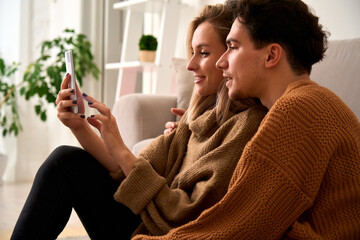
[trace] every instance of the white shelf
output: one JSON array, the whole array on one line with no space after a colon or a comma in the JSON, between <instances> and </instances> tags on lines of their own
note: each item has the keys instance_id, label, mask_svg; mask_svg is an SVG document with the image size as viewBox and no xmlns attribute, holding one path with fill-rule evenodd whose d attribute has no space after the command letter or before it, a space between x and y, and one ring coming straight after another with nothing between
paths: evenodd
<instances>
[{"instance_id":1,"label":"white shelf","mask_svg":"<svg viewBox=\"0 0 360 240\"><path fill-rule=\"evenodd\" d=\"M142 12L160 12L162 8L162 4L164 3L164 0L127 0L129 1L119 2L114 4L113 7L114 9L118 9L119 10L124 9L131 8L131 10Z\"/></svg>"},{"instance_id":2,"label":"white shelf","mask_svg":"<svg viewBox=\"0 0 360 240\"><path fill-rule=\"evenodd\" d=\"M117 69L128 68L136 68L140 69L147 68L154 68L158 67L158 65L154 63L150 62L143 62L137 61L134 61L130 62L123 62L109 63L105 65L105 69L109 70L114 69L119 70Z\"/></svg>"},{"instance_id":3,"label":"white shelf","mask_svg":"<svg viewBox=\"0 0 360 240\"><path fill-rule=\"evenodd\" d=\"M171 60L175 53L175 46L180 16L179 16L182 5L181 0L128 0L113 4L113 8L117 10L123 10L126 14L123 42L121 51L120 62L114 63L109 63L105 65L105 69L117 69L119 73L115 100L123 95L135 92L136 80L139 72L143 72L143 83L150 77L153 83L151 89L151 93L160 94L168 93L171 89L171 82L169 78L173 73L170 66ZM137 59L139 49L137 44L146 27L156 28L160 32L156 33L158 40L158 46L156 55L156 63L140 62Z\"/></svg>"}]
</instances>

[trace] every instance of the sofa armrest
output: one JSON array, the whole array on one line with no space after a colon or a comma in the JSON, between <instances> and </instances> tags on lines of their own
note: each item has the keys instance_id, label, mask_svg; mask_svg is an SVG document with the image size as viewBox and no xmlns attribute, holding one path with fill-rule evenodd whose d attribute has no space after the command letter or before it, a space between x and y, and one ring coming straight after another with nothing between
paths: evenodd
<instances>
[{"instance_id":1,"label":"sofa armrest","mask_svg":"<svg viewBox=\"0 0 360 240\"><path fill-rule=\"evenodd\" d=\"M162 134L165 128L165 123L168 121L176 121L176 116L171 113L170 109L177 106L177 97L174 95L161 95L139 94L135 93L122 96L115 103L112 112L116 119L119 130L126 145L131 150L134 144L148 138L154 138Z\"/></svg>"}]
</instances>

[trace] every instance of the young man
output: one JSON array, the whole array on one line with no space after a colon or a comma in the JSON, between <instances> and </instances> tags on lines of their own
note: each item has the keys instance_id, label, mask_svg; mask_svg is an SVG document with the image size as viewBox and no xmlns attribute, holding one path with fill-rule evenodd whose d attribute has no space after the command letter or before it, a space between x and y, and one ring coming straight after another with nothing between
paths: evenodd
<instances>
[{"instance_id":1,"label":"young man","mask_svg":"<svg viewBox=\"0 0 360 240\"><path fill-rule=\"evenodd\" d=\"M253 139L246 146L232 178L227 194L219 203L202 213L198 219L172 231L165 236L148 239L360 239L360 123L351 110L333 93L310 80L311 66L322 59L326 48L326 34L318 23L318 18L311 13L306 5L299 0L238 0L225 3L235 12L235 20L227 39L228 50L218 61L217 65L228 79L229 96L233 99L241 99L249 97L257 97L269 110ZM143 239L144 235L134 239Z\"/></svg>"}]
</instances>

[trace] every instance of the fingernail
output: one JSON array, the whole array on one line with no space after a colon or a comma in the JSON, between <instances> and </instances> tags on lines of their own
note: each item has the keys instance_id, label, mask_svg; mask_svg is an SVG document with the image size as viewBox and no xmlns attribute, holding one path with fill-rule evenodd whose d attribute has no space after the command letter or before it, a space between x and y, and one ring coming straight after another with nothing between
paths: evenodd
<instances>
[{"instance_id":1,"label":"fingernail","mask_svg":"<svg viewBox=\"0 0 360 240\"><path fill-rule=\"evenodd\" d=\"M92 105L94 103L92 102L88 102L88 105Z\"/></svg>"},{"instance_id":2,"label":"fingernail","mask_svg":"<svg viewBox=\"0 0 360 240\"><path fill-rule=\"evenodd\" d=\"M74 93L74 89L72 89L71 88L70 93Z\"/></svg>"},{"instance_id":3,"label":"fingernail","mask_svg":"<svg viewBox=\"0 0 360 240\"><path fill-rule=\"evenodd\" d=\"M85 115L80 115L80 117L84 119L85 117Z\"/></svg>"},{"instance_id":4,"label":"fingernail","mask_svg":"<svg viewBox=\"0 0 360 240\"><path fill-rule=\"evenodd\" d=\"M73 100L72 102L73 104L77 104L77 100Z\"/></svg>"},{"instance_id":5,"label":"fingernail","mask_svg":"<svg viewBox=\"0 0 360 240\"><path fill-rule=\"evenodd\" d=\"M68 72L66 75L66 78L69 74Z\"/></svg>"},{"instance_id":6,"label":"fingernail","mask_svg":"<svg viewBox=\"0 0 360 240\"><path fill-rule=\"evenodd\" d=\"M96 116L94 115L89 116L92 118Z\"/></svg>"},{"instance_id":7,"label":"fingernail","mask_svg":"<svg viewBox=\"0 0 360 240\"><path fill-rule=\"evenodd\" d=\"M175 123L174 123L170 126L173 128L175 128Z\"/></svg>"},{"instance_id":8,"label":"fingernail","mask_svg":"<svg viewBox=\"0 0 360 240\"><path fill-rule=\"evenodd\" d=\"M82 94L83 97L87 97L87 94L83 93Z\"/></svg>"}]
</instances>

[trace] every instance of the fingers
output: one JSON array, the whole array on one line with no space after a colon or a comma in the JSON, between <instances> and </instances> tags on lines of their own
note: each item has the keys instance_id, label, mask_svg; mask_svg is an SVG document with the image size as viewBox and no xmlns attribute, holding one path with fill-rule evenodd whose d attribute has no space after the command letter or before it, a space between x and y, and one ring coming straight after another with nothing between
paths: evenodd
<instances>
[{"instance_id":1,"label":"fingers","mask_svg":"<svg viewBox=\"0 0 360 240\"><path fill-rule=\"evenodd\" d=\"M166 129L173 128L174 130L177 126L176 122L172 122L170 121L166 123L165 126Z\"/></svg>"},{"instance_id":2,"label":"fingers","mask_svg":"<svg viewBox=\"0 0 360 240\"><path fill-rule=\"evenodd\" d=\"M75 94L75 90L73 89L69 89L69 87L68 86L71 79L71 78L70 74L67 74L63 80L61 84L61 89L58 94L56 101L57 106L58 105L60 101L64 100L70 98L68 97Z\"/></svg>"},{"instance_id":3,"label":"fingers","mask_svg":"<svg viewBox=\"0 0 360 240\"><path fill-rule=\"evenodd\" d=\"M169 134L174 130L170 128L169 129L165 129L164 131L164 135L168 135Z\"/></svg>"},{"instance_id":4,"label":"fingers","mask_svg":"<svg viewBox=\"0 0 360 240\"><path fill-rule=\"evenodd\" d=\"M75 115L74 113L70 112L58 112L58 114L57 115L59 119L64 120L75 119L73 118L81 119L85 118L85 115L77 114Z\"/></svg>"},{"instance_id":5,"label":"fingers","mask_svg":"<svg viewBox=\"0 0 360 240\"><path fill-rule=\"evenodd\" d=\"M101 128L102 124L100 121L96 120L94 115L91 115L93 116L87 118L87 120L89 123L89 124L98 129L99 132L101 132Z\"/></svg>"},{"instance_id":6,"label":"fingers","mask_svg":"<svg viewBox=\"0 0 360 240\"><path fill-rule=\"evenodd\" d=\"M186 111L185 109L181 108L171 108L171 112L176 115L180 116L180 117L184 115Z\"/></svg>"},{"instance_id":7,"label":"fingers","mask_svg":"<svg viewBox=\"0 0 360 240\"><path fill-rule=\"evenodd\" d=\"M107 116L108 118L111 117L111 112L110 108L109 108L103 103L98 101L94 98L84 93L85 94L82 94L84 100L88 102L89 107L97 109L101 114Z\"/></svg>"},{"instance_id":8,"label":"fingers","mask_svg":"<svg viewBox=\"0 0 360 240\"><path fill-rule=\"evenodd\" d=\"M68 73L67 73L61 84L61 89L65 89L69 88L68 86L71 79L71 75Z\"/></svg>"},{"instance_id":9,"label":"fingers","mask_svg":"<svg viewBox=\"0 0 360 240\"><path fill-rule=\"evenodd\" d=\"M60 112L68 112L70 107L75 106L77 105L78 101L76 100L60 100L62 101L57 101L57 110Z\"/></svg>"},{"instance_id":10,"label":"fingers","mask_svg":"<svg viewBox=\"0 0 360 240\"><path fill-rule=\"evenodd\" d=\"M56 102L57 106L58 105L60 101L67 100L68 100L70 96L75 94L75 90L73 89L62 89L64 90L60 90L57 97Z\"/></svg>"},{"instance_id":11,"label":"fingers","mask_svg":"<svg viewBox=\"0 0 360 240\"><path fill-rule=\"evenodd\" d=\"M165 125L164 135L170 134L170 133L174 131L174 130L177 126L177 123L175 122L167 122Z\"/></svg>"}]
</instances>

